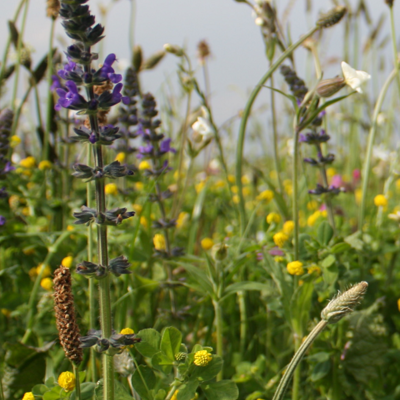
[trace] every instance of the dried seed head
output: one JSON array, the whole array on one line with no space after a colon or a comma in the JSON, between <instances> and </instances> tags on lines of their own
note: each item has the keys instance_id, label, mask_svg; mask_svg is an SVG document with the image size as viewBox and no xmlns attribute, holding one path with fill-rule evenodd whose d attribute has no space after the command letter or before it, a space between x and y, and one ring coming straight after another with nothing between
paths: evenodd
<instances>
[{"instance_id":1,"label":"dried seed head","mask_svg":"<svg viewBox=\"0 0 400 400\"><path fill-rule=\"evenodd\" d=\"M58 17L60 8L60 1L58 0L47 0L47 7L46 9L47 17L55 19Z\"/></svg>"},{"instance_id":2,"label":"dried seed head","mask_svg":"<svg viewBox=\"0 0 400 400\"><path fill-rule=\"evenodd\" d=\"M368 282L362 281L343 293L340 293L328 303L328 305L322 310L321 314L321 318L329 323L335 323L337 322L346 315L353 311L353 307L359 304L367 290Z\"/></svg>"},{"instance_id":3,"label":"dried seed head","mask_svg":"<svg viewBox=\"0 0 400 400\"><path fill-rule=\"evenodd\" d=\"M394 0L385 0L385 2L389 7L393 7Z\"/></svg>"},{"instance_id":4,"label":"dried seed head","mask_svg":"<svg viewBox=\"0 0 400 400\"><path fill-rule=\"evenodd\" d=\"M206 40L203 40L199 42L197 46L197 54L199 59L201 63L204 63L207 57L208 58L211 54L210 49L208 44Z\"/></svg>"},{"instance_id":5,"label":"dried seed head","mask_svg":"<svg viewBox=\"0 0 400 400\"><path fill-rule=\"evenodd\" d=\"M53 281L54 287L54 299L57 328L59 332L59 336L60 342L63 347L66 357L77 365L82 361L82 351L79 339L80 335L80 331L75 318L75 312L73 300L71 280L71 273L69 269L61 266L54 272L54 277Z\"/></svg>"},{"instance_id":6,"label":"dried seed head","mask_svg":"<svg viewBox=\"0 0 400 400\"><path fill-rule=\"evenodd\" d=\"M336 7L325 14L321 15L321 16L317 21L316 25L319 27L323 28L327 28L336 24L341 20L346 13L347 11L346 7L342 6L338 6Z\"/></svg>"}]
</instances>

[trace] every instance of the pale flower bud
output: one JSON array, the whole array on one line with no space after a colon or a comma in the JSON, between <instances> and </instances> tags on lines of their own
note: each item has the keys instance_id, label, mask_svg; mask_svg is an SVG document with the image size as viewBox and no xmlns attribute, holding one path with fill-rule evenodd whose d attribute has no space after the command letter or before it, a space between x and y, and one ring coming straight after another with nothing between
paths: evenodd
<instances>
[{"instance_id":1,"label":"pale flower bud","mask_svg":"<svg viewBox=\"0 0 400 400\"><path fill-rule=\"evenodd\" d=\"M316 93L321 97L326 98L330 97L335 94L346 85L346 83L344 79L340 77L336 77L331 79L326 79L319 82L316 88Z\"/></svg>"},{"instance_id":2,"label":"pale flower bud","mask_svg":"<svg viewBox=\"0 0 400 400\"><path fill-rule=\"evenodd\" d=\"M168 44L164 44L164 50L172 54L174 54L179 57L183 55L184 54L183 49L176 45L174 45L167 43Z\"/></svg>"}]
</instances>

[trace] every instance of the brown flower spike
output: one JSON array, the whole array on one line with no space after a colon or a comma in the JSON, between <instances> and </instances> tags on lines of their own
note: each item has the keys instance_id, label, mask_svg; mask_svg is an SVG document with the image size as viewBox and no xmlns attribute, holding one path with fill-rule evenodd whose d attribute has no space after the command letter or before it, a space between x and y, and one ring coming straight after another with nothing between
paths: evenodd
<instances>
[{"instance_id":1,"label":"brown flower spike","mask_svg":"<svg viewBox=\"0 0 400 400\"><path fill-rule=\"evenodd\" d=\"M57 328L59 332L59 336L60 342L63 347L66 357L71 360L74 364L78 365L82 360L82 351L79 340L80 334L79 328L76 322L71 283L71 273L69 269L61 266L54 272L54 277L53 281L54 287L54 299Z\"/></svg>"}]
</instances>

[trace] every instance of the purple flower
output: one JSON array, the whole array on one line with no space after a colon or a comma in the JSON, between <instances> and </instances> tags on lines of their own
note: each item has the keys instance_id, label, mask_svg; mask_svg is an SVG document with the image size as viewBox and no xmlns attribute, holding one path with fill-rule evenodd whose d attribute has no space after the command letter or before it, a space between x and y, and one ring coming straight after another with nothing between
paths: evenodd
<instances>
[{"instance_id":1,"label":"purple flower","mask_svg":"<svg viewBox=\"0 0 400 400\"><path fill-rule=\"evenodd\" d=\"M4 168L3 173L7 173L12 171L16 169L15 168L11 163L12 162L8 161L7 162Z\"/></svg>"},{"instance_id":2,"label":"purple flower","mask_svg":"<svg viewBox=\"0 0 400 400\"><path fill-rule=\"evenodd\" d=\"M262 261L264 257L263 258L263 254L262 252L258 252L257 251L256 256L257 261Z\"/></svg>"},{"instance_id":3,"label":"purple flower","mask_svg":"<svg viewBox=\"0 0 400 400\"><path fill-rule=\"evenodd\" d=\"M69 77L69 73L74 72L75 72L77 64L69 59L69 62L64 65L64 68L58 71L57 72L59 77L60 77L65 80L67 80ZM82 69L79 67L78 67L78 68ZM80 70L79 72L81 72Z\"/></svg>"},{"instance_id":4,"label":"purple flower","mask_svg":"<svg viewBox=\"0 0 400 400\"><path fill-rule=\"evenodd\" d=\"M58 76L56 75L52 75L51 77L53 82L50 88L51 91L55 91L57 89L62 88L62 86Z\"/></svg>"},{"instance_id":5,"label":"purple flower","mask_svg":"<svg viewBox=\"0 0 400 400\"><path fill-rule=\"evenodd\" d=\"M332 186L338 188L342 187L344 183L341 175L335 175L332 177L331 184Z\"/></svg>"},{"instance_id":6,"label":"purple flower","mask_svg":"<svg viewBox=\"0 0 400 400\"><path fill-rule=\"evenodd\" d=\"M87 108L87 103L83 97L79 94L77 86L74 81L67 81L65 85L68 90L62 88L56 89L56 92L59 96L58 102L55 107L58 112L62 107L74 110L79 110Z\"/></svg>"},{"instance_id":7,"label":"purple flower","mask_svg":"<svg viewBox=\"0 0 400 400\"><path fill-rule=\"evenodd\" d=\"M144 158L144 157L152 154L154 149L153 145L149 144L146 146L140 146L138 149L139 153L137 156L138 159Z\"/></svg>"},{"instance_id":8,"label":"purple flower","mask_svg":"<svg viewBox=\"0 0 400 400\"><path fill-rule=\"evenodd\" d=\"M269 252L270 255L273 256L283 256L285 253L280 249L276 247L277 248L272 248Z\"/></svg>"},{"instance_id":9,"label":"purple flower","mask_svg":"<svg viewBox=\"0 0 400 400\"><path fill-rule=\"evenodd\" d=\"M102 78L110 80L111 82L115 84L119 83L122 79L122 75L113 73L116 71L112 68L112 64L116 61L116 55L114 54L109 54L106 58L103 65L99 71L99 74Z\"/></svg>"},{"instance_id":10,"label":"purple flower","mask_svg":"<svg viewBox=\"0 0 400 400\"><path fill-rule=\"evenodd\" d=\"M102 94L98 99L99 103L99 108L103 109L107 109L122 101L125 104L129 104L130 99L129 98L129 97L122 96L121 92L123 85L122 83L118 83L118 84L114 86L112 93L111 93L107 91Z\"/></svg>"},{"instance_id":11,"label":"purple flower","mask_svg":"<svg viewBox=\"0 0 400 400\"><path fill-rule=\"evenodd\" d=\"M171 140L173 139L169 138L164 140L160 143L160 151L163 155L164 154L169 152L176 153L176 149L171 147L170 146Z\"/></svg>"},{"instance_id":12,"label":"purple flower","mask_svg":"<svg viewBox=\"0 0 400 400\"><path fill-rule=\"evenodd\" d=\"M6 218L4 216L0 215L0 226L3 226L6 222Z\"/></svg>"}]
</instances>

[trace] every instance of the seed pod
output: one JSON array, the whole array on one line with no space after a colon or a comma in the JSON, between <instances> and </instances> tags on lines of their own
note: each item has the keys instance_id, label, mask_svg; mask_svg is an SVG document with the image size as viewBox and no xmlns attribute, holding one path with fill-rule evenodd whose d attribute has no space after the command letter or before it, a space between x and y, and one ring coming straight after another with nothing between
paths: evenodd
<instances>
[{"instance_id":1,"label":"seed pod","mask_svg":"<svg viewBox=\"0 0 400 400\"><path fill-rule=\"evenodd\" d=\"M53 281L54 287L54 298L57 329L58 329L60 342L67 358L77 365L81 364L83 352L81 348L79 339L80 335L80 331L76 322L72 291L71 277L71 273L69 269L61 266L54 272L54 277Z\"/></svg>"},{"instance_id":2,"label":"seed pod","mask_svg":"<svg viewBox=\"0 0 400 400\"><path fill-rule=\"evenodd\" d=\"M330 97L336 93L346 85L345 80L340 77L336 77L331 79L326 79L319 82L316 88L316 93L321 97L327 98Z\"/></svg>"},{"instance_id":3,"label":"seed pod","mask_svg":"<svg viewBox=\"0 0 400 400\"><path fill-rule=\"evenodd\" d=\"M343 6L338 6L336 7L325 14L321 15L321 17L317 20L316 25L319 27L323 28L327 28L336 24L341 20L346 13L347 12L347 8Z\"/></svg>"}]
</instances>

